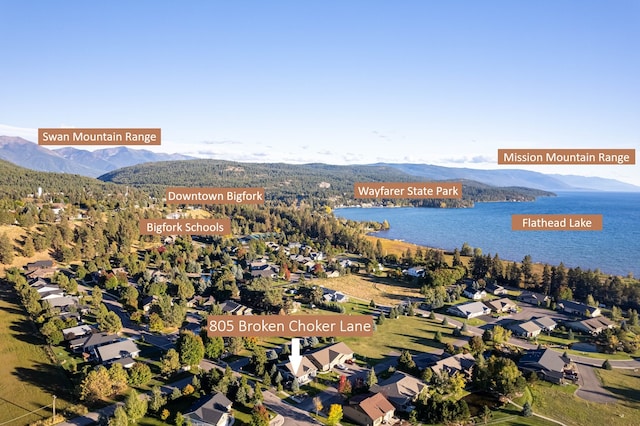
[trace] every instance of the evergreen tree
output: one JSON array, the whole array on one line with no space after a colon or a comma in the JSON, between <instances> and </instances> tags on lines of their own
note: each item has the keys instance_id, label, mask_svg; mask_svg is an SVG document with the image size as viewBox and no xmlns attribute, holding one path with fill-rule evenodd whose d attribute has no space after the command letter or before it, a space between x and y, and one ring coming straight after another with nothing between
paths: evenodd
<instances>
[{"instance_id":1,"label":"evergreen tree","mask_svg":"<svg viewBox=\"0 0 640 426\"><path fill-rule=\"evenodd\" d=\"M146 398L141 398L137 392L133 388L128 395L125 401L125 409L130 422L136 423L140 419L146 415L148 406Z\"/></svg>"},{"instance_id":2,"label":"evergreen tree","mask_svg":"<svg viewBox=\"0 0 640 426\"><path fill-rule=\"evenodd\" d=\"M5 231L0 237L0 263L5 264L9 264L13 262L14 257L14 253L13 246L9 237Z\"/></svg>"},{"instance_id":3,"label":"evergreen tree","mask_svg":"<svg viewBox=\"0 0 640 426\"><path fill-rule=\"evenodd\" d=\"M367 388L369 388L378 382L378 381L374 368L372 367L369 371L367 375L366 382Z\"/></svg>"}]
</instances>

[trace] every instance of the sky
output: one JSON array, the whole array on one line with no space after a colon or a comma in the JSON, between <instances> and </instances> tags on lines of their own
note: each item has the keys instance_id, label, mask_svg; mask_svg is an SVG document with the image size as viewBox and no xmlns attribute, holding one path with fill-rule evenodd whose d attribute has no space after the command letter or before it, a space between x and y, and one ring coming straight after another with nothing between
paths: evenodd
<instances>
[{"instance_id":1,"label":"sky","mask_svg":"<svg viewBox=\"0 0 640 426\"><path fill-rule=\"evenodd\" d=\"M640 0L567 0L349 1L197 1L23 2L0 0L0 135L22 136L35 142L38 127L161 127L163 145L152 150L239 161L348 164L403 162L498 169L497 148L623 148L640 149ZM640 165L628 166L518 166L539 172L608 177L640 185Z\"/></svg>"}]
</instances>

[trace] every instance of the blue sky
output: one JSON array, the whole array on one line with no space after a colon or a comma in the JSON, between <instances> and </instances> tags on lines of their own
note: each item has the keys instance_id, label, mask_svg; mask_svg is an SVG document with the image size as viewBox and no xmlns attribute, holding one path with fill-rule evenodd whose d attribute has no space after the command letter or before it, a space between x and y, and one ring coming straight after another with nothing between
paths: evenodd
<instances>
[{"instance_id":1,"label":"blue sky","mask_svg":"<svg viewBox=\"0 0 640 426\"><path fill-rule=\"evenodd\" d=\"M211 1L13 2L0 0L0 134L22 135L34 140L37 127L162 127L163 151L242 161L321 162L336 164L408 162L496 169L497 148L640 148L640 2L634 0L600 1L585 0L483 1ZM536 171L609 177L640 185L640 168L636 166L528 167Z\"/></svg>"}]
</instances>

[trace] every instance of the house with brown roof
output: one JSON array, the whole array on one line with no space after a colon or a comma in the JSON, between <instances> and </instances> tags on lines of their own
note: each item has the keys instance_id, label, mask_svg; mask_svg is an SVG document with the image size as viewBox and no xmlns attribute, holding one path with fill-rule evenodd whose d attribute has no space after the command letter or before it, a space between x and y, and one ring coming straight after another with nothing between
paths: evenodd
<instances>
[{"instance_id":1,"label":"house with brown roof","mask_svg":"<svg viewBox=\"0 0 640 426\"><path fill-rule=\"evenodd\" d=\"M313 353L308 355L311 362L316 366L319 371L329 371L337 365L342 364L353 358L354 353L344 342L339 342L319 350Z\"/></svg>"},{"instance_id":2,"label":"house with brown roof","mask_svg":"<svg viewBox=\"0 0 640 426\"><path fill-rule=\"evenodd\" d=\"M435 374L441 374L445 371L451 376L459 372L467 377L471 376L473 368L475 365L475 359L472 354L466 353L468 354L456 354L442 359L430 367Z\"/></svg>"},{"instance_id":3,"label":"house with brown roof","mask_svg":"<svg viewBox=\"0 0 640 426\"><path fill-rule=\"evenodd\" d=\"M384 395L393 405L398 411L410 412L415 408L414 404L422 390L428 386L422 381L404 372L396 371L389 377L372 386L370 390L373 392L378 392Z\"/></svg>"},{"instance_id":4,"label":"house with brown roof","mask_svg":"<svg viewBox=\"0 0 640 426\"><path fill-rule=\"evenodd\" d=\"M395 407L380 393L358 395L351 398L348 403L343 406L343 413L346 418L361 426L378 426L382 424L390 424L394 423Z\"/></svg>"},{"instance_id":5,"label":"house with brown roof","mask_svg":"<svg viewBox=\"0 0 640 426\"><path fill-rule=\"evenodd\" d=\"M566 323L568 327L575 331L581 332L593 335L599 334L608 329L612 329L618 326L612 321L605 317L596 317L594 318L590 318L579 321Z\"/></svg>"},{"instance_id":6,"label":"house with brown roof","mask_svg":"<svg viewBox=\"0 0 640 426\"><path fill-rule=\"evenodd\" d=\"M302 360L299 367L297 371L294 371L291 362L285 363L282 369L286 378L292 379L297 379L299 385L305 384L311 381L317 375L318 369L316 365L306 356L302 356Z\"/></svg>"},{"instance_id":7,"label":"house with brown roof","mask_svg":"<svg viewBox=\"0 0 640 426\"><path fill-rule=\"evenodd\" d=\"M539 335L542 331L542 327L533 321L524 321L526 322L516 323L510 324L507 328L512 331L515 336L526 338L534 338Z\"/></svg>"},{"instance_id":8,"label":"house with brown roof","mask_svg":"<svg viewBox=\"0 0 640 426\"><path fill-rule=\"evenodd\" d=\"M497 313L501 313L512 312L516 310L517 306L511 299L507 298L501 298L484 302L486 306L490 308L492 312Z\"/></svg>"}]
</instances>

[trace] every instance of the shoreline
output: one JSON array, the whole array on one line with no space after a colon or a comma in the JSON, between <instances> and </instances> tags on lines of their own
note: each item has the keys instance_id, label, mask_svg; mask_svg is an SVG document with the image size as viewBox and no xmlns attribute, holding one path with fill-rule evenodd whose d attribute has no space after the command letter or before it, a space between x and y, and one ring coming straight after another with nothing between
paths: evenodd
<instances>
[{"instance_id":1,"label":"shoreline","mask_svg":"<svg viewBox=\"0 0 640 426\"><path fill-rule=\"evenodd\" d=\"M400 257L407 249L411 249L414 254L417 248L424 250L435 250L442 251L448 264L451 265L451 260L453 256L453 250L450 250L422 245L402 240L385 238L376 236L377 231L373 231L364 235L375 247L377 240L381 240L383 250L390 252L385 254L394 254ZM541 275L545 264L541 262L532 262L533 272ZM600 271L598 275L605 277L618 277L625 280L628 276L604 273ZM505 266L515 262L519 267L523 262L515 260L500 258ZM465 256L461 254L460 256L464 265L467 266L472 256ZM558 266L557 264L546 263L551 267ZM499 253L494 253L493 255L497 254L499 257ZM570 267L565 265L568 270ZM594 272L597 268L592 269Z\"/></svg>"}]
</instances>

